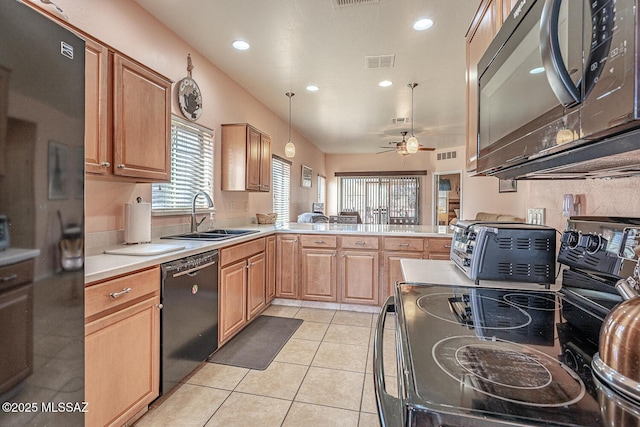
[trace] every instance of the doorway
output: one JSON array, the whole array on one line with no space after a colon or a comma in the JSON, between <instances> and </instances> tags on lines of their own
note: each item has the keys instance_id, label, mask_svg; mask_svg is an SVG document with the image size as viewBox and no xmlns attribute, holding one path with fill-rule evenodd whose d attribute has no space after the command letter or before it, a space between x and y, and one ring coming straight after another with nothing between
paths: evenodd
<instances>
[{"instance_id":1,"label":"doorway","mask_svg":"<svg viewBox=\"0 0 640 427\"><path fill-rule=\"evenodd\" d=\"M461 197L462 193L461 182L461 171L449 171L447 172L437 172L433 174L433 199L432 224L439 226L446 226L451 223L453 219L459 219L461 210Z\"/></svg>"}]
</instances>

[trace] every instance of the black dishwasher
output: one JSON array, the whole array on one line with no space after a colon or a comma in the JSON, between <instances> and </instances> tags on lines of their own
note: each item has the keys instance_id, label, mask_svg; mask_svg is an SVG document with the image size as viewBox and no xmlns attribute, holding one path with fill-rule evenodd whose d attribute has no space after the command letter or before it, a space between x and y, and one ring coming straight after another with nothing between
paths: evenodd
<instances>
[{"instance_id":1,"label":"black dishwasher","mask_svg":"<svg viewBox=\"0 0 640 427\"><path fill-rule=\"evenodd\" d=\"M169 263L162 264L161 314L161 395L168 392L181 381L212 353L217 349L218 335L218 250L183 258Z\"/></svg>"}]
</instances>

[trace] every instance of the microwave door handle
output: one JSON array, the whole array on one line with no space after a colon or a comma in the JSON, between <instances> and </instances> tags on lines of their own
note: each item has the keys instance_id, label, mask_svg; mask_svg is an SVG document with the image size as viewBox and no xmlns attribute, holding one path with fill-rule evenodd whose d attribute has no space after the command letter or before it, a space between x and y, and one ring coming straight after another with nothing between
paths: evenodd
<instances>
[{"instance_id":1,"label":"microwave door handle","mask_svg":"<svg viewBox=\"0 0 640 427\"><path fill-rule=\"evenodd\" d=\"M579 88L573 83L562 58L559 41L559 18L560 6L563 0L545 0L542 13L540 25L540 48L543 64L548 81L552 90L559 101L566 107L580 102L581 98Z\"/></svg>"}]
</instances>

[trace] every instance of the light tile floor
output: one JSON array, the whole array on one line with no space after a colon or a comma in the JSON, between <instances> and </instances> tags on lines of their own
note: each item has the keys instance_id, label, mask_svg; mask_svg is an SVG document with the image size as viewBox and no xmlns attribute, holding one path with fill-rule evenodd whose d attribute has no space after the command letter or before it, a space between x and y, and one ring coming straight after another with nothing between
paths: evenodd
<instances>
[{"instance_id":1,"label":"light tile floor","mask_svg":"<svg viewBox=\"0 0 640 427\"><path fill-rule=\"evenodd\" d=\"M165 399L154 405L135 425L139 427L160 426L289 427L322 427L331 426L360 427L379 426L375 398L373 371L373 343L377 314L273 305L262 314L277 316L301 318L305 320L265 371L261 371L210 363L205 363L191 376ZM384 346L385 372L388 391L395 395L397 387L395 357L395 342L392 330L394 323L386 321L391 333L385 333Z\"/></svg>"}]
</instances>

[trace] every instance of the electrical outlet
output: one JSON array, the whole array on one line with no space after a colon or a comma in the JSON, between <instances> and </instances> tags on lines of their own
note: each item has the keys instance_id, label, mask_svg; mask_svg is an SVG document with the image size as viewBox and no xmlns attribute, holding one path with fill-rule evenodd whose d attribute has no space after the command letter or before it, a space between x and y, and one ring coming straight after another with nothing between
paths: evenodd
<instances>
[{"instance_id":1,"label":"electrical outlet","mask_svg":"<svg viewBox=\"0 0 640 427\"><path fill-rule=\"evenodd\" d=\"M232 201L230 203L230 211L232 211L232 213L235 209L235 203L236 202Z\"/></svg>"},{"instance_id":2,"label":"electrical outlet","mask_svg":"<svg viewBox=\"0 0 640 427\"><path fill-rule=\"evenodd\" d=\"M527 210L527 223L531 224L540 225L545 225L545 208L531 208Z\"/></svg>"}]
</instances>

